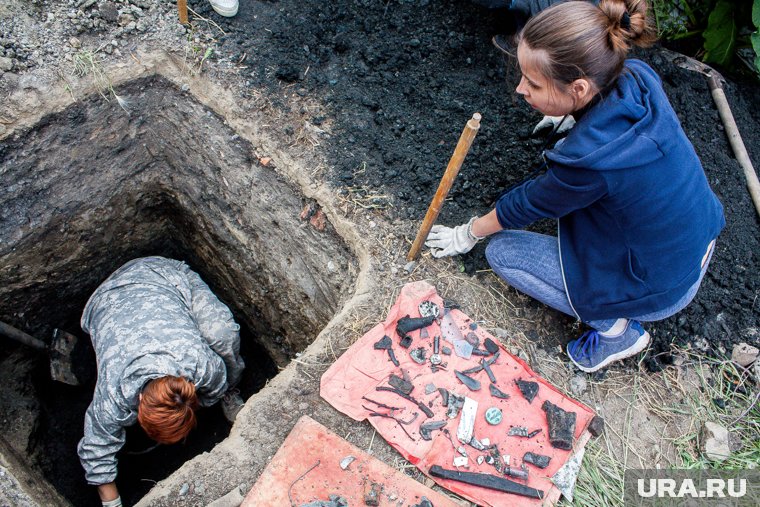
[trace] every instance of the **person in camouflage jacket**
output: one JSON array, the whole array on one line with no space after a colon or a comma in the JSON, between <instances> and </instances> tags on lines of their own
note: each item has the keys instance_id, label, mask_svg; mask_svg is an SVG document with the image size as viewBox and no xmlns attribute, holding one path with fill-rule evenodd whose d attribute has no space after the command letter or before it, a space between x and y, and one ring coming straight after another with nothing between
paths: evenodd
<instances>
[{"instance_id":1,"label":"person in camouflage jacket","mask_svg":"<svg viewBox=\"0 0 760 507\"><path fill-rule=\"evenodd\" d=\"M133 260L122 266L100 285L87 302L81 321L82 329L90 334L96 355L98 376L93 399L85 415L84 435L78 446L78 452L88 484L97 485L104 506L111 507L121 505L114 481L117 474L117 453L125 443L125 428L137 422L143 390L150 381L166 377L186 381L191 390L194 385L194 406L210 406L224 398L239 381L245 366L239 352L239 328L230 311L210 290L206 283L183 262L161 257L147 257ZM225 415L234 419L235 414L230 414L225 406ZM242 400L236 395L237 407L242 406Z\"/></svg>"}]
</instances>

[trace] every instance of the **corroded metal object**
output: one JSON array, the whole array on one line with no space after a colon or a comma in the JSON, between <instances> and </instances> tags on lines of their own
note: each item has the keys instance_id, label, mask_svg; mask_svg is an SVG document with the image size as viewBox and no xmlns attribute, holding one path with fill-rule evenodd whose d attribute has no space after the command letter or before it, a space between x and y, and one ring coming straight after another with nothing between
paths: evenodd
<instances>
[{"instance_id":1,"label":"corroded metal object","mask_svg":"<svg viewBox=\"0 0 760 507\"><path fill-rule=\"evenodd\" d=\"M470 377L459 371L455 370L454 372L456 376L469 390L473 391L477 391L481 389L481 383L477 380Z\"/></svg>"},{"instance_id":2,"label":"corroded metal object","mask_svg":"<svg viewBox=\"0 0 760 507\"><path fill-rule=\"evenodd\" d=\"M438 465L435 465L430 468L429 472L431 476L465 483L494 490L538 499L542 499L545 496L543 491L520 484L505 478L483 473L469 472L462 472L454 470L448 470L443 468Z\"/></svg>"},{"instance_id":3,"label":"corroded metal object","mask_svg":"<svg viewBox=\"0 0 760 507\"><path fill-rule=\"evenodd\" d=\"M549 440L552 446L559 449L570 450L572 446L577 417L575 412L566 411L548 401L543 402L542 408L546 414L549 432Z\"/></svg>"},{"instance_id":4,"label":"corroded metal object","mask_svg":"<svg viewBox=\"0 0 760 507\"><path fill-rule=\"evenodd\" d=\"M539 389L538 383L530 381L526 381L519 379L515 381L524 398L531 404L537 394Z\"/></svg>"},{"instance_id":5,"label":"corroded metal object","mask_svg":"<svg viewBox=\"0 0 760 507\"><path fill-rule=\"evenodd\" d=\"M523 457L524 462L532 464L537 467L543 469L547 467L550 463L551 457L530 452L526 452Z\"/></svg>"},{"instance_id":6,"label":"corroded metal object","mask_svg":"<svg viewBox=\"0 0 760 507\"><path fill-rule=\"evenodd\" d=\"M491 383L490 385L489 383L489 388L490 394L494 397L501 399L507 399L510 397L509 394L505 393L498 388L495 384Z\"/></svg>"}]
</instances>

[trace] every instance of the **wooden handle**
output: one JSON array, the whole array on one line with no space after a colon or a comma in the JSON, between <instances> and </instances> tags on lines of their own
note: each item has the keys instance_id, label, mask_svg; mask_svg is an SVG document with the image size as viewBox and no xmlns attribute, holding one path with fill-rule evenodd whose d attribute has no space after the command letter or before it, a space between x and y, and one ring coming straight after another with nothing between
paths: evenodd
<instances>
[{"instance_id":1,"label":"wooden handle","mask_svg":"<svg viewBox=\"0 0 760 507\"><path fill-rule=\"evenodd\" d=\"M47 345L39 339L35 338L20 330L3 322L0 322L0 334L26 345L39 350L47 350Z\"/></svg>"},{"instance_id":2,"label":"wooden handle","mask_svg":"<svg viewBox=\"0 0 760 507\"><path fill-rule=\"evenodd\" d=\"M188 17L187 0L178 0L177 4L178 8L179 19L180 23L184 25L188 24Z\"/></svg>"},{"instance_id":3,"label":"wooden handle","mask_svg":"<svg viewBox=\"0 0 760 507\"><path fill-rule=\"evenodd\" d=\"M760 182L748 154L731 111L726 97L719 80L716 76L710 74L708 77L708 84L726 132L729 141L737 160L742 168L744 173L750 195L759 216L760 216Z\"/></svg>"},{"instance_id":4,"label":"wooden handle","mask_svg":"<svg viewBox=\"0 0 760 507\"><path fill-rule=\"evenodd\" d=\"M419 254L420 250L439 214L443 203L449 192L474 139L479 129L481 117L480 113L474 113L472 117L466 124L444 174L434 197L430 204L421 226L407 257L409 261L414 260Z\"/></svg>"}]
</instances>

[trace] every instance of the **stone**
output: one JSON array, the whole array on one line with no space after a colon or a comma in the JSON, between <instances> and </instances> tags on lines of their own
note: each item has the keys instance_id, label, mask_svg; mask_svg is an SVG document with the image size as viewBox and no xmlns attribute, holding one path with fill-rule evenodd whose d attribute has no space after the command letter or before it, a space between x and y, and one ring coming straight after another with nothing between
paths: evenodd
<instances>
[{"instance_id":1,"label":"stone","mask_svg":"<svg viewBox=\"0 0 760 507\"><path fill-rule=\"evenodd\" d=\"M760 350L757 348L746 343L744 342L734 345L731 356L733 362L745 368L749 366L756 361Z\"/></svg>"},{"instance_id":2,"label":"stone","mask_svg":"<svg viewBox=\"0 0 760 507\"><path fill-rule=\"evenodd\" d=\"M69 40L69 45L75 49L80 49L82 45L80 40L76 37L71 37Z\"/></svg>"},{"instance_id":3,"label":"stone","mask_svg":"<svg viewBox=\"0 0 760 507\"><path fill-rule=\"evenodd\" d=\"M0 71L7 72L11 71L13 67L13 60L9 58L4 57L0 57Z\"/></svg>"},{"instance_id":4,"label":"stone","mask_svg":"<svg viewBox=\"0 0 760 507\"><path fill-rule=\"evenodd\" d=\"M187 483L183 483L181 487L180 486L179 495L181 496L185 496L189 491L189 484Z\"/></svg>"},{"instance_id":5,"label":"stone","mask_svg":"<svg viewBox=\"0 0 760 507\"><path fill-rule=\"evenodd\" d=\"M729 432L725 427L713 422L705 422L702 433L702 451L709 460L721 462L730 457L731 453Z\"/></svg>"},{"instance_id":6,"label":"stone","mask_svg":"<svg viewBox=\"0 0 760 507\"><path fill-rule=\"evenodd\" d=\"M571 379L570 384L570 391L574 396L578 397L585 393L587 389L587 381L584 374L578 374Z\"/></svg>"},{"instance_id":7,"label":"stone","mask_svg":"<svg viewBox=\"0 0 760 507\"><path fill-rule=\"evenodd\" d=\"M605 422L602 417L597 415L598 416L594 416L588 426L588 430L592 436L597 437L603 433L604 429Z\"/></svg>"}]
</instances>

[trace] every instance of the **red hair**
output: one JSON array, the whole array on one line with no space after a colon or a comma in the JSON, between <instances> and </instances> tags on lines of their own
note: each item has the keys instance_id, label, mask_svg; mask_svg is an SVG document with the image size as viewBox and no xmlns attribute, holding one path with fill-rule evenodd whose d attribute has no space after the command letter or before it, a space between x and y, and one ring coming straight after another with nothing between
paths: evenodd
<instances>
[{"instance_id":1,"label":"red hair","mask_svg":"<svg viewBox=\"0 0 760 507\"><path fill-rule=\"evenodd\" d=\"M197 423L195 413L198 403L194 384L181 377L165 376L148 382L143 390L138 409L138 422L150 438L162 444L172 444L184 439Z\"/></svg>"}]
</instances>

